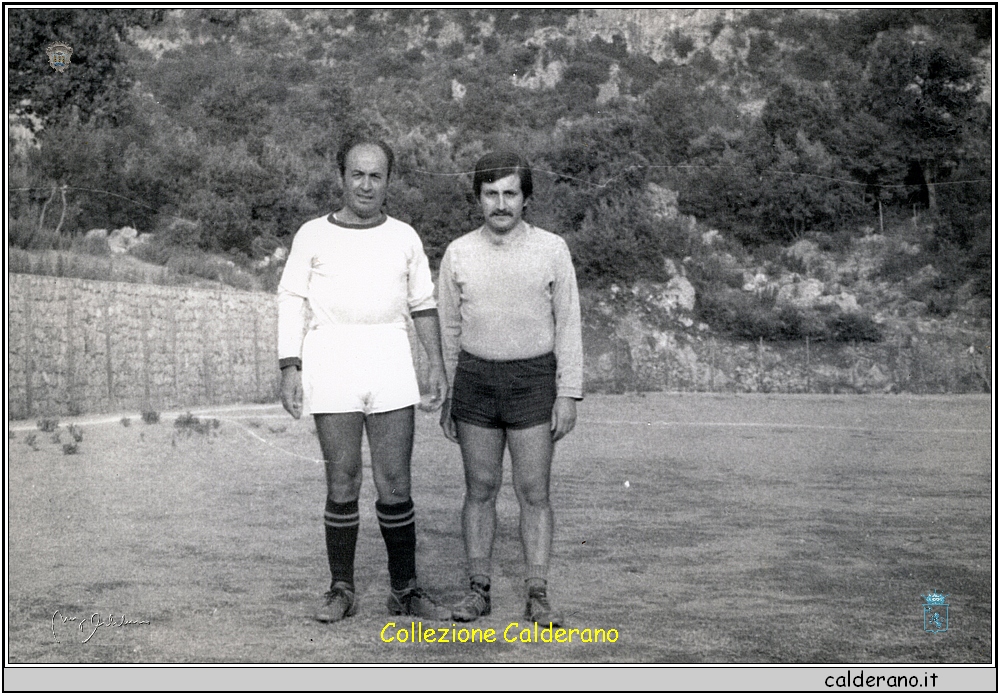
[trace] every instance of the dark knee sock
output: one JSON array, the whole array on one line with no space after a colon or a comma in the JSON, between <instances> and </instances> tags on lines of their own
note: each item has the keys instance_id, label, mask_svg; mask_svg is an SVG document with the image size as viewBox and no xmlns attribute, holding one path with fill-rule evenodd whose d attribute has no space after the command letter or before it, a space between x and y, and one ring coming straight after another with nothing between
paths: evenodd
<instances>
[{"instance_id":1,"label":"dark knee sock","mask_svg":"<svg viewBox=\"0 0 1000 695\"><path fill-rule=\"evenodd\" d=\"M327 498L324 516L327 550L332 582L343 581L354 587L354 570L355 552L359 526L359 512L357 500L345 503L337 503Z\"/></svg>"},{"instance_id":2,"label":"dark knee sock","mask_svg":"<svg viewBox=\"0 0 1000 695\"><path fill-rule=\"evenodd\" d=\"M405 589L416 576L415 557L415 517L412 499L408 499L404 502L396 504L386 504L376 500L376 510L381 532L387 548L389 574L392 588L398 591Z\"/></svg>"}]
</instances>

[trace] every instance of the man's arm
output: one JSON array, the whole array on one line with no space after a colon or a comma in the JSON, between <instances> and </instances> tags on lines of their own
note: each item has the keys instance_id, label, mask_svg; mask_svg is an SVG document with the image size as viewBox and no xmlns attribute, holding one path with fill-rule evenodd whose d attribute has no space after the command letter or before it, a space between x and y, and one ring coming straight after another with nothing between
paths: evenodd
<instances>
[{"instance_id":1,"label":"man's arm","mask_svg":"<svg viewBox=\"0 0 1000 695\"><path fill-rule=\"evenodd\" d=\"M461 341L461 318L459 310L460 298L460 290L454 277L453 264L453 249L450 245L442 258L438 278L438 298L437 303L440 320L441 332L442 354L449 388L448 396L454 381Z\"/></svg>"},{"instance_id":2,"label":"man's arm","mask_svg":"<svg viewBox=\"0 0 1000 695\"><path fill-rule=\"evenodd\" d=\"M555 322L555 352L557 360L557 398L553 410L551 426L554 441L561 439L576 426L576 401L582 399L583 365L582 333L579 296L574 267L567 247L563 246L557 261L556 279L553 289L553 311Z\"/></svg>"},{"instance_id":3,"label":"man's arm","mask_svg":"<svg viewBox=\"0 0 1000 695\"><path fill-rule=\"evenodd\" d=\"M445 374L441 347L439 319L436 310L430 309L412 313L412 317L416 333L428 357L430 373L431 399L427 404L420 407L426 410L437 410L442 404L446 397L448 389L448 384Z\"/></svg>"},{"instance_id":4,"label":"man's arm","mask_svg":"<svg viewBox=\"0 0 1000 695\"><path fill-rule=\"evenodd\" d=\"M278 315L278 349L279 365L282 375L280 391L283 408L297 420L302 414L301 345L305 329L307 298L311 260L307 250L303 248L303 239L300 234L296 234L283 270L277 293Z\"/></svg>"},{"instance_id":5,"label":"man's arm","mask_svg":"<svg viewBox=\"0 0 1000 695\"><path fill-rule=\"evenodd\" d=\"M448 389L443 366L437 305L434 295L435 289L427 257L420 238L412 228L411 245L407 271L408 275L407 298L409 310L417 335L429 359L431 396L429 401L421 403L421 409L431 411L440 407Z\"/></svg>"},{"instance_id":6,"label":"man's arm","mask_svg":"<svg viewBox=\"0 0 1000 695\"><path fill-rule=\"evenodd\" d=\"M438 308L440 319L442 351L447 389L443 404L440 424L447 439L457 444L457 427L451 416L451 394L455 376L460 348L461 328L461 320L459 311L460 297L460 290L455 281L452 265L452 246L448 247L442 259L438 279Z\"/></svg>"}]
</instances>

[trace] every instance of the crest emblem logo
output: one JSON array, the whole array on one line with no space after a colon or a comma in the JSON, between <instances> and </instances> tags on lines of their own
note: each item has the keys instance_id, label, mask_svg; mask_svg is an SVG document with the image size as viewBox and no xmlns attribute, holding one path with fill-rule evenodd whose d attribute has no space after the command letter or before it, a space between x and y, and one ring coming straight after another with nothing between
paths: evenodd
<instances>
[{"instance_id":1,"label":"crest emblem logo","mask_svg":"<svg viewBox=\"0 0 1000 695\"><path fill-rule=\"evenodd\" d=\"M945 599L951 594L941 594L935 589L930 593L922 597L925 601L923 608L923 623L925 632L935 633L946 632L948 629L949 615L949 604L945 603Z\"/></svg>"},{"instance_id":2,"label":"crest emblem logo","mask_svg":"<svg viewBox=\"0 0 1000 695\"><path fill-rule=\"evenodd\" d=\"M73 49L68 45L60 42L56 42L49 45L46 50L50 65L57 71L61 73L69 66Z\"/></svg>"}]
</instances>

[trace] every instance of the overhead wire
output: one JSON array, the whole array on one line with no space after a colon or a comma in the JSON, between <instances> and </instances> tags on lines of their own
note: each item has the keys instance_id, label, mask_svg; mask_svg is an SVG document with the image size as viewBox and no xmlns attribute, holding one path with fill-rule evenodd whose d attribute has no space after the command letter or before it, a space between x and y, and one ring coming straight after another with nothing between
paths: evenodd
<instances>
[{"instance_id":1,"label":"overhead wire","mask_svg":"<svg viewBox=\"0 0 1000 695\"><path fill-rule=\"evenodd\" d=\"M575 181L598 188L605 188L629 171L640 169L685 169L689 170L700 169L706 170L723 169L728 167L716 165L628 165L618 174L607 179L603 182L597 182L564 173L536 167L531 167L532 172L547 174L563 179ZM873 184L847 179L803 172L771 169L760 170L756 175L767 174L775 174L815 178L835 182L859 186L877 186L881 188L909 188L921 185L936 186L972 183L989 183L991 179L972 179L952 181L930 182L907 184ZM473 175L475 171L442 172L423 169L411 169L412 172L432 176L452 177Z\"/></svg>"}]
</instances>

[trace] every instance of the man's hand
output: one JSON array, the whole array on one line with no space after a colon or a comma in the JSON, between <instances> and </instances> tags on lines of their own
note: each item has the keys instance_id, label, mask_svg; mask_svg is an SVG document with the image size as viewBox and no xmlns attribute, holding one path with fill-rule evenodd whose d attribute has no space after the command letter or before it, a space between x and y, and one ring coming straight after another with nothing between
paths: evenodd
<instances>
[{"instance_id":1,"label":"man's hand","mask_svg":"<svg viewBox=\"0 0 1000 695\"><path fill-rule=\"evenodd\" d=\"M300 418L302 413L303 399L303 394L301 372L294 366L288 366L282 369L281 394L281 398L282 404L286 411L296 419Z\"/></svg>"},{"instance_id":2,"label":"man's hand","mask_svg":"<svg viewBox=\"0 0 1000 695\"><path fill-rule=\"evenodd\" d=\"M576 421L576 400L569 397L557 397L553 409L551 423L552 438L554 442L558 441L574 429Z\"/></svg>"},{"instance_id":3,"label":"man's hand","mask_svg":"<svg viewBox=\"0 0 1000 695\"><path fill-rule=\"evenodd\" d=\"M439 364L431 364L429 377L431 390L428 398L421 400L419 408L424 411L431 412L436 410L441 406L445 399L448 388L447 379L443 367Z\"/></svg>"},{"instance_id":4,"label":"man's hand","mask_svg":"<svg viewBox=\"0 0 1000 695\"><path fill-rule=\"evenodd\" d=\"M429 362L430 397L427 401L421 400L420 409L426 411L433 411L440 407L448 392L448 386L442 354L439 320L436 311L431 313L419 312L419 315L413 316L413 323L415 331L426 352Z\"/></svg>"},{"instance_id":5,"label":"man's hand","mask_svg":"<svg viewBox=\"0 0 1000 695\"><path fill-rule=\"evenodd\" d=\"M455 443L459 443L457 432L457 425L451 415L451 398L445 398L443 402L440 423L445 436L449 440Z\"/></svg>"}]
</instances>

